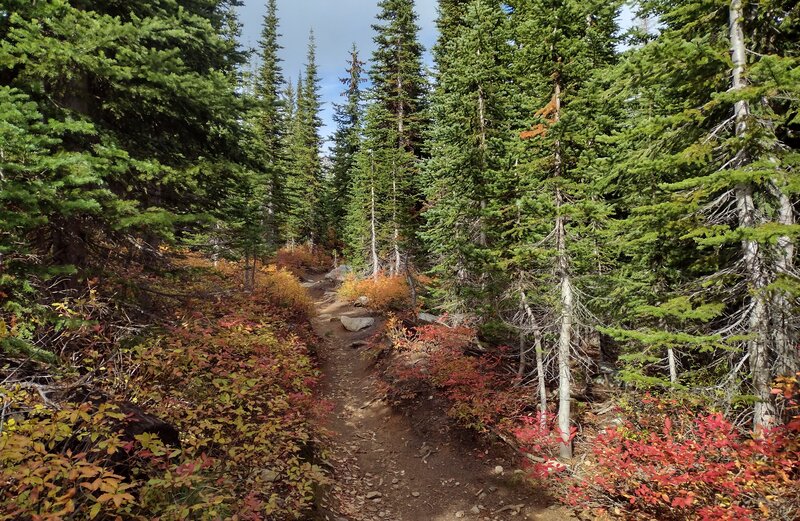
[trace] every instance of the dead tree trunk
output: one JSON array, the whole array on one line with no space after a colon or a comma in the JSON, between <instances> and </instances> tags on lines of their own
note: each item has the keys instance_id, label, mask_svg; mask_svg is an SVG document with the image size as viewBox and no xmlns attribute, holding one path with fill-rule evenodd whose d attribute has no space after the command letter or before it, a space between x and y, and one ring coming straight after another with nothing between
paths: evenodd
<instances>
[{"instance_id":1,"label":"dead tree trunk","mask_svg":"<svg viewBox=\"0 0 800 521\"><path fill-rule=\"evenodd\" d=\"M770 279L763 249L757 240L746 238L742 242L742 250L751 297L748 330L751 337L748 341L748 350L752 381L758 401L754 409L754 429L757 431L775 424L775 410L770 393L771 379L771 354L770 309L767 292ZM729 12L729 24L733 70L732 71L732 91L743 90L746 86L745 72L746 62L746 52L743 28L742 0L731 0ZM752 229L759 225L761 218L755 204L753 182L743 182L736 186L735 191L739 227ZM744 137L748 130L750 107L747 100L740 100L735 103L734 110L737 137ZM735 168L741 168L751 162L746 150L740 149L731 165Z\"/></svg>"}]
</instances>

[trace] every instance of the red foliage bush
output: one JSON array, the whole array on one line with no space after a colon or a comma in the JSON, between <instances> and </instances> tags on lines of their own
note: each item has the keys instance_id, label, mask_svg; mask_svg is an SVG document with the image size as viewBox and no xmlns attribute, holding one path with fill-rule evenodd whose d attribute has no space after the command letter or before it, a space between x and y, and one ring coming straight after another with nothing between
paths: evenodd
<instances>
[{"instance_id":1,"label":"red foliage bush","mask_svg":"<svg viewBox=\"0 0 800 521\"><path fill-rule=\"evenodd\" d=\"M600 433L593 443L593 458L584 475L569 494L572 504L593 507L600 513L609 513L646 520L718 520L741 521L760 519L796 519L800 511L800 495L798 489L800 462L796 441L798 432L784 427L768 432L759 440L743 434L719 413L697 413L684 407L676 400L667 402L647 396L632 412L630 419L619 426Z\"/></svg>"},{"instance_id":2,"label":"red foliage bush","mask_svg":"<svg viewBox=\"0 0 800 521\"><path fill-rule=\"evenodd\" d=\"M395 385L401 386L409 380L415 380L429 385L442 391L451 405L448 414L464 426L481 431L496 427L502 422L518 417L529 402L529 389L521 387L513 388L500 369L502 358L497 354L471 355L464 352L475 342L475 330L464 327L451 328L441 325L420 326L413 335L396 323L389 330L389 335L396 349L424 353L424 363L402 364L393 368L392 373Z\"/></svg>"},{"instance_id":3,"label":"red foliage bush","mask_svg":"<svg viewBox=\"0 0 800 521\"><path fill-rule=\"evenodd\" d=\"M108 396L108 404L62 402L57 410L30 386L0 384L0 520L33 519L47 520L74 519L304 519L313 503L314 488L326 478L311 459L318 432L313 425L327 408L315 395L319 374L313 363L306 340L312 337L307 325L290 322L304 305L292 283L284 294L265 284L263 290L246 294L235 291L240 271L232 269L227 281L216 271L178 281L164 281L165 289L174 295L177 291L196 296L164 310L165 323L159 334L141 339L141 345L115 349L113 358L105 361L84 357L79 371L93 374L92 383ZM127 439L118 426L125 417L112 403L132 403L175 426L180 433L180 446L167 446L157 435L146 433ZM290 275L278 270L262 274L288 284Z\"/></svg>"}]
</instances>

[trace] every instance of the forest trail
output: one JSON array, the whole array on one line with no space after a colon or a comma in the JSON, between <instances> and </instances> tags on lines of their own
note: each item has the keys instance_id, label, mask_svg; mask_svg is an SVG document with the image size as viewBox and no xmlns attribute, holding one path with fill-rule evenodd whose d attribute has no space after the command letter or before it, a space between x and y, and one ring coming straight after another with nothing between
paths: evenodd
<instances>
[{"instance_id":1,"label":"forest trail","mask_svg":"<svg viewBox=\"0 0 800 521\"><path fill-rule=\"evenodd\" d=\"M493 447L478 441L471 435L453 427L433 397L405 413L392 408L384 400L384 391L370 361L362 357L362 349L351 347L353 343L371 337L384 319L362 308L357 308L336 298L334 284L315 275L316 284L309 289L315 301L318 314L313 321L314 330L324 341L320 354L324 376L323 396L334 405L328 427L333 433L329 459L334 468L335 482L324 498L319 519L333 521L445 521L461 519L486 521L521 520L553 521L571 519L568 512L556 506L551 498L523 483L504 447ZM343 329L339 317L344 315L353 317L376 316L376 325L357 334Z\"/></svg>"}]
</instances>

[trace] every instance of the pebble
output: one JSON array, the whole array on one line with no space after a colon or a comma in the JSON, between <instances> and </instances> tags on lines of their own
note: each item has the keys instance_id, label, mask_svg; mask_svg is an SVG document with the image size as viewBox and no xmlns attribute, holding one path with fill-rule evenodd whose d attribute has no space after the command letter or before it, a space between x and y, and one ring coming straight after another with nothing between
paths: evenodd
<instances>
[{"instance_id":1,"label":"pebble","mask_svg":"<svg viewBox=\"0 0 800 521\"><path fill-rule=\"evenodd\" d=\"M420 493L416 491L412 491L414 492L411 492L411 496L415 497L419 497L420 495Z\"/></svg>"},{"instance_id":2,"label":"pebble","mask_svg":"<svg viewBox=\"0 0 800 521\"><path fill-rule=\"evenodd\" d=\"M382 497L382 493L381 493L377 491L371 491L366 494L366 499L370 500L374 500L379 499Z\"/></svg>"},{"instance_id":3,"label":"pebble","mask_svg":"<svg viewBox=\"0 0 800 521\"><path fill-rule=\"evenodd\" d=\"M504 471L504 468L501 466L499 465L494 468L494 473L497 475L502 475Z\"/></svg>"}]
</instances>

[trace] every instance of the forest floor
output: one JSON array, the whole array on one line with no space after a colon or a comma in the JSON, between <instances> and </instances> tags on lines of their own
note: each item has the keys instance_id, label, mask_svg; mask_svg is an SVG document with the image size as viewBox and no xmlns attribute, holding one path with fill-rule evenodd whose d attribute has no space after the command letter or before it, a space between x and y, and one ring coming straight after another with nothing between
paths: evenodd
<instances>
[{"instance_id":1,"label":"forest floor","mask_svg":"<svg viewBox=\"0 0 800 521\"><path fill-rule=\"evenodd\" d=\"M318 314L312 321L315 332L324 340L320 355L324 375L323 396L334 405L328 425L332 440L328 459L334 469L334 480L322 501L319 519L331 521L440 521L462 519L499 521L520 519L550 521L573 519L571 515L543 491L532 488L515 469L514 455L504 446L495 444L457 427L446 416L444 405L435 395L402 409L391 407L385 400L385 389L374 363L362 354L362 348L352 347L352 343L370 338L385 318L336 298L334 284L315 275L306 277L316 282L309 290L314 298ZM376 325L356 334L345 330L338 319L342 316L358 317L375 316Z\"/></svg>"}]
</instances>

